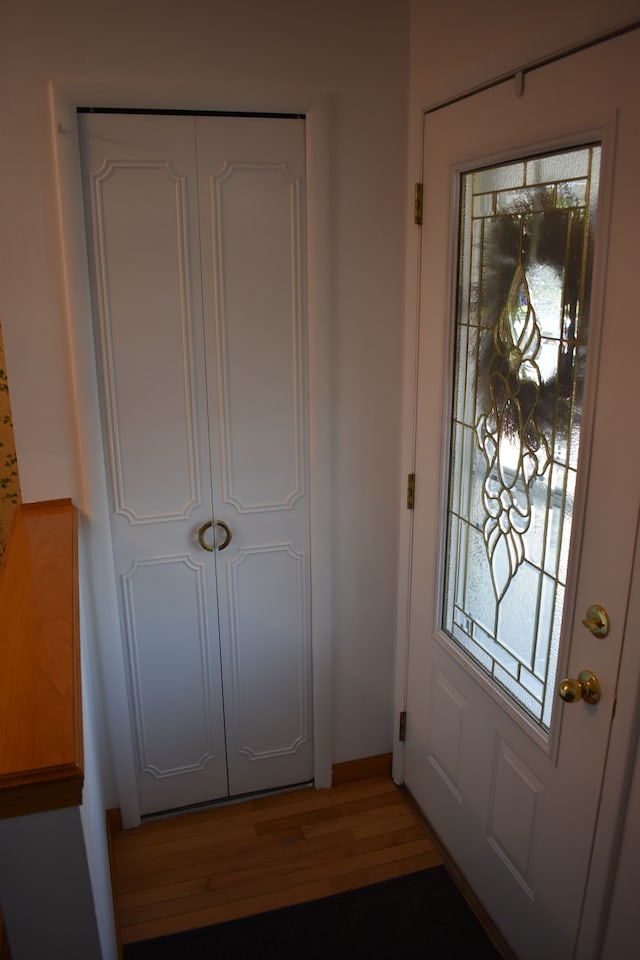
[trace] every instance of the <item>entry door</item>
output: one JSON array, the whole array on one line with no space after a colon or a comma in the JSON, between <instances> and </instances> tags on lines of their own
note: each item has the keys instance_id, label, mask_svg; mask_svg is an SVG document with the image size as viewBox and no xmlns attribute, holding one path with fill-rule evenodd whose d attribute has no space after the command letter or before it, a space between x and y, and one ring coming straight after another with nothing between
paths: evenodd
<instances>
[{"instance_id":1,"label":"entry door","mask_svg":"<svg viewBox=\"0 0 640 960\"><path fill-rule=\"evenodd\" d=\"M141 814L308 781L312 776L304 242L304 121L300 119L116 115L93 114L81 116L85 197L93 267L106 452L111 493L114 563L120 594L122 634L126 652Z\"/></svg>"},{"instance_id":2,"label":"entry door","mask_svg":"<svg viewBox=\"0 0 640 960\"><path fill-rule=\"evenodd\" d=\"M636 429L639 334L636 306L636 237L640 207L637 174L640 123L637 86L629 82L640 54L637 32L527 74L523 87L510 81L426 116L424 131L424 224L422 242L416 486L405 770L406 783L503 934L521 958L574 956L612 722L638 511L640 455ZM585 673L594 673L602 687L598 703ZM596 945L581 947L580 957L598 956ZM611 626L599 628L602 606Z\"/></svg>"}]
</instances>

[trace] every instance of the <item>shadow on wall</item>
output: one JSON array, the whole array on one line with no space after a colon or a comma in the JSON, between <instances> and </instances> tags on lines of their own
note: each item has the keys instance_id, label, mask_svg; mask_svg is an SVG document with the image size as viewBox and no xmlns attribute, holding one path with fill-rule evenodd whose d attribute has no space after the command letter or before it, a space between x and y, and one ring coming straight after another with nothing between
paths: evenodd
<instances>
[{"instance_id":1,"label":"shadow on wall","mask_svg":"<svg viewBox=\"0 0 640 960\"><path fill-rule=\"evenodd\" d=\"M14 512L20 501L20 491L18 469L11 413L8 381L4 353L1 324L0 325L0 566L5 553Z\"/></svg>"}]
</instances>

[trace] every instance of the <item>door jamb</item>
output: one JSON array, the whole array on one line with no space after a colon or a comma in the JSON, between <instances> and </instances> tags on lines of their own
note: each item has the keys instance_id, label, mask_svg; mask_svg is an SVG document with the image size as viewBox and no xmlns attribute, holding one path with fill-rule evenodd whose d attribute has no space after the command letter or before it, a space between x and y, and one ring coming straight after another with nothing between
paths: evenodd
<instances>
[{"instance_id":1,"label":"door jamb","mask_svg":"<svg viewBox=\"0 0 640 960\"><path fill-rule=\"evenodd\" d=\"M104 455L102 447L89 275L83 206L77 106L131 106L163 109L169 106L205 109L220 108L200 83L186 83L179 88L163 79L137 91L134 83L123 90L119 83L49 82L49 103L54 157L62 265L76 417L76 433L84 487L78 503L81 520L81 545L87 569L80 573L91 643L95 643L100 668L116 792L125 828L140 823L125 666L113 562ZM311 611L313 703L314 778L316 788L331 786L332 740L332 658L331 533L326 518L332 516L330 475L332 386L331 377L331 211L330 166L333 97L312 91L283 94L274 90L268 109L306 115L308 332L309 336L309 425ZM270 95L262 88L244 95L242 103L225 103L225 109L250 109Z\"/></svg>"}]
</instances>

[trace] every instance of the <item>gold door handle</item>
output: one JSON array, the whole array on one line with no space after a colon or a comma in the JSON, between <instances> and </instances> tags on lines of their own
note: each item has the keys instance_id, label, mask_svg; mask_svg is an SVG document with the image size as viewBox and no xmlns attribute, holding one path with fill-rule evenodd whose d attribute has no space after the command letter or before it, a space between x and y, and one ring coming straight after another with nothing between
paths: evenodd
<instances>
[{"instance_id":1,"label":"gold door handle","mask_svg":"<svg viewBox=\"0 0 640 960\"><path fill-rule=\"evenodd\" d=\"M218 546L218 550L221 551L227 548L231 542L232 538L232 532L229 526L226 522L220 520L215 523L219 526L225 531L225 536L222 542Z\"/></svg>"},{"instance_id":2,"label":"gold door handle","mask_svg":"<svg viewBox=\"0 0 640 960\"><path fill-rule=\"evenodd\" d=\"M587 617L582 622L584 626L591 631L594 636L601 638L606 637L609 632L609 618L605 609L601 605L594 604L587 609Z\"/></svg>"},{"instance_id":3,"label":"gold door handle","mask_svg":"<svg viewBox=\"0 0 640 960\"><path fill-rule=\"evenodd\" d=\"M213 552L215 548L215 543L213 546L208 544L205 538L206 531L213 526L213 521L208 521L199 528L198 533L198 539L201 547L208 552ZM223 521L217 521L215 525L222 527L225 533L224 540L216 547L220 551L226 549L232 541L232 532L228 524Z\"/></svg>"},{"instance_id":4,"label":"gold door handle","mask_svg":"<svg viewBox=\"0 0 640 960\"><path fill-rule=\"evenodd\" d=\"M581 699L590 704L595 704L600 700L601 694L601 688L598 678L589 670L583 670L578 674L578 679L566 678L560 683L558 692L560 697L567 703L574 703Z\"/></svg>"},{"instance_id":5,"label":"gold door handle","mask_svg":"<svg viewBox=\"0 0 640 960\"><path fill-rule=\"evenodd\" d=\"M198 539L201 547L205 550L209 552L213 552L214 547L208 544L205 539L205 534L208 529L212 527L213 523L214 522L210 521L201 526L198 531Z\"/></svg>"}]
</instances>

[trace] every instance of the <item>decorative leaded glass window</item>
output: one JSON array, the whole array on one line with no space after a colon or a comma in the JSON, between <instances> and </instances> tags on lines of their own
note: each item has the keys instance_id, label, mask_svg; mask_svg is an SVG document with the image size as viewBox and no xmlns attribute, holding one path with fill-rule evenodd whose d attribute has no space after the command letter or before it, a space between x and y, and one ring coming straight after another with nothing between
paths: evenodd
<instances>
[{"instance_id":1,"label":"decorative leaded glass window","mask_svg":"<svg viewBox=\"0 0 640 960\"><path fill-rule=\"evenodd\" d=\"M599 146L589 146L464 173L461 178L461 201L454 393L449 491L447 555L443 613L444 629L543 729L549 730L564 600L579 448L600 154Z\"/></svg>"}]
</instances>

